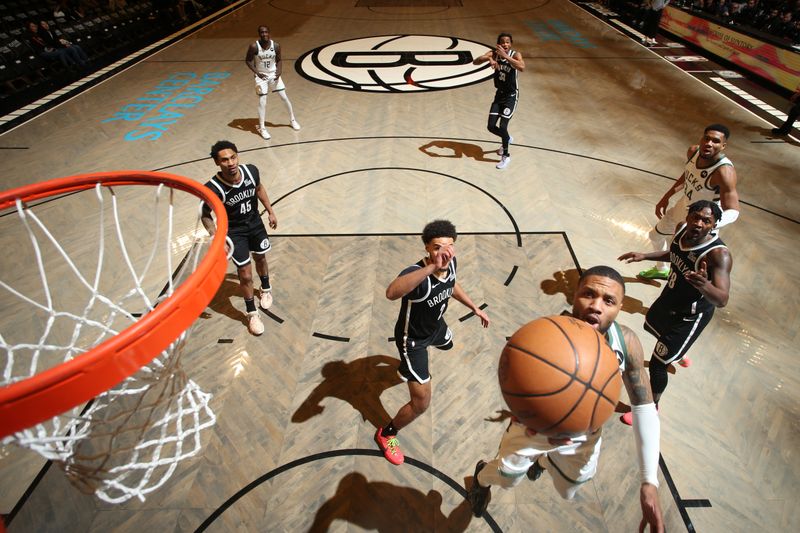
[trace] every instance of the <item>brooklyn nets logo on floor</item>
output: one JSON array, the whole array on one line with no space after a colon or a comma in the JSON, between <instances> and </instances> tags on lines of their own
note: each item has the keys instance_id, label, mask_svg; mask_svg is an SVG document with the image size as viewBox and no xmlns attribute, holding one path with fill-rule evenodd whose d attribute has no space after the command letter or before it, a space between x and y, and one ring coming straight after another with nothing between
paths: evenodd
<instances>
[{"instance_id":1,"label":"brooklyn nets logo on floor","mask_svg":"<svg viewBox=\"0 0 800 533\"><path fill-rule=\"evenodd\" d=\"M295 64L296 71L308 80L331 87L350 90L374 92L419 92L452 89L477 83L491 78L493 73L488 63L473 65L471 61L491 48L483 44L453 37L417 35L391 35L362 38L325 45L303 54Z\"/></svg>"}]
</instances>

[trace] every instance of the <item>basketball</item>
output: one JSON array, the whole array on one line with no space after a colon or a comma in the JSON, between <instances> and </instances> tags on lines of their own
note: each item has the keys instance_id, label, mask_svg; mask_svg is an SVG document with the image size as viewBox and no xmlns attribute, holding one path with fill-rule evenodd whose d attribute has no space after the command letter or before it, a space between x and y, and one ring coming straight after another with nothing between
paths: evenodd
<instances>
[{"instance_id":1,"label":"basketball","mask_svg":"<svg viewBox=\"0 0 800 533\"><path fill-rule=\"evenodd\" d=\"M499 384L505 401L512 413L527 427L550 437L574 437L596 431L613 413L619 397L622 381L616 356L602 335L585 322L570 316L550 316L531 321L517 330L507 342L501 354L498 371Z\"/></svg>"}]
</instances>

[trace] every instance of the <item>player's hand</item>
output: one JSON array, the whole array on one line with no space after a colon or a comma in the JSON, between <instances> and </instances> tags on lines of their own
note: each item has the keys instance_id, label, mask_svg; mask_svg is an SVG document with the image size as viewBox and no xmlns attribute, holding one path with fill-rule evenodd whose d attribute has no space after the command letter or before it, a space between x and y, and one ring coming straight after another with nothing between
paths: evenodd
<instances>
[{"instance_id":1,"label":"player's hand","mask_svg":"<svg viewBox=\"0 0 800 533\"><path fill-rule=\"evenodd\" d=\"M669 201L668 197L667 199L662 198L655 206L655 213L658 219L662 219L665 214L668 206Z\"/></svg>"},{"instance_id":2,"label":"player's hand","mask_svg":"<svg viewBox=\"0 0 800 533\"><path fill-rule=\"evenodd\" d=\"M455 252L453 246L444 246L438 250L434 257L434 264L437 270L443 270L450 260L455 256Z\"/></svg>"},{"instance_id":3,"label":"player's hand","mask_svg":"<svg viewBox=\"0 0 800 533\"><path fill-rule=\"evenodd\" d=\"M495 57L499 56L498 55L502 58L508 59L509 57L505 50L503 49L501 45L497 44L495 50Z\"/></svg>"},{"instance_id":4,"label":"player's hand","mask_svg":"<svg viewBox=\"0 0 800 533\"><path fill-rule=\"evenodd\" d=\"M685 275L685 279L693 286L698 289L702 289L707 283L709 283L707 271L707 261L704 259L699 262L698 271L688 271Z\"/></svg>"},{"instance_id":5,"label":"player's hand","mask_svg":"<svg viewBox=\"0 0 800 533\"><path fill-rule=\"evenodd\" d=\"M643 515L639 527L639 533L643 533L649 524L651 532L664 533L664 525L656 486L646 483L641 485L640 494L640 501Z\"/></svg>"},{"instance_id":6,"label":"player's hand","mask_svg":"<svg viewBox=\"0 0 800 533\"><path fill-rule=\"evenodd\" d=\"M484 328L488 328L489 324L490 324L490 320L487 314L480 309L478 308L474 310L474 314L480 319L481 323L481 324Z\"/></svg>"},{"instance_id":7,"label":"player's hand","mask_svg":"<svg viewBox=\"0 0 800 533\"><path fill-rule=\"evenodd\" d=\"M278 223L277 224L277 219L274 214L270 213L268 215L268 223L270 228L274 230L277 229Z\"/></svg>"},{"instance_id":8,"label":"player's hand","mask_svg":"<svg viewBox=\"0 0 800 533\"><path fill-rule=\"evenodd\" d=\"M627 263L638 262L644 260L644 254L635 252L628 252L618 257L618 260L623 261Z\"/></svg>"}]
</instances>

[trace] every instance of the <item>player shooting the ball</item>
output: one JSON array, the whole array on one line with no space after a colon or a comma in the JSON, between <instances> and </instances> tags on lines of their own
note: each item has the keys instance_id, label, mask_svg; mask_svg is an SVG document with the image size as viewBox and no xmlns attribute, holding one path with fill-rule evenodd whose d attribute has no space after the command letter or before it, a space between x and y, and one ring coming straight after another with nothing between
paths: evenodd
<instances>
[{"instance_id":1,"label":"player shooting the ball","mask_svg":"<svg viewBox=\"0 0 800 533\"><path fill-rule=\"evenodd\" d=\"M616 354L623 380L632 404L634 437L641 476L640 499L643 516L638 529L642 532L649 523L651 531L663 532L664 528L657 490L658 485L657 474L659 455L660 425L644 366L642 346L636 334L627 327L617 324L615 320L622 307L625 291L624 280L615 269L605 266L596 266L582 272L573 300L572 316L585 322L604 335L608 343ZM596 472L600 453L602 427L593 433L566 439L558 439L539 434L513 418L502 438L497 456L494 460L488 462L481 460L476 465L472 485L468 493L468 499L474 515L479 518L485 511L490 500L490 486L495 485L508 489L520 483L525 475L534 482L545 471L549 472L555 488L564 499L572 500L581 485L592 479Z\"/></svg>"}]
</instances>

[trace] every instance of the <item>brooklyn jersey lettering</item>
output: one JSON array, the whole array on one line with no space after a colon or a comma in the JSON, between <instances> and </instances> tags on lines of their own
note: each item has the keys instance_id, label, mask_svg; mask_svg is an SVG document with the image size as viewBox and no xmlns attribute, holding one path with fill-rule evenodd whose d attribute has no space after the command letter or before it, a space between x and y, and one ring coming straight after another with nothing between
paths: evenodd
<instances>
[{"instance_id":1,"label":"brooklyn jersey lettering","mask_svg":"<svg viewBox=\"0 0 800 533\"><path fill-rule=\"evenodd\" d=\"M276 73L276 57L275 42L271 39L268 48L262 48L260 41L256 41L257 51L254 61L255 67L257 72L266 74L270 77L274 77Z\"/></svg>"},{"instance_id":2,"label":"brooklyn jersey lettering","mask_svg":"<svg viewBox=\"0 0 800 533\"><path fill-rule=\"evenodd\" d=\"M429 275L422 283L403 297L399 314L395 327L395 338L409 338L421 340L427 339L433 335L437 330L447 307L449 298L452 296L456 279L456 257L450 260L447 277L443 281L434 275ZM403 270L400 275L407 274L425 266L424 259Z\"/></svg>"},{"instance_id":3,"label":"brooklyn jersey lettering","mask_svg":"<svg viewBox=\"0 0 800 533\"><path fill-rule=\"evenodd\" d=\"M238 167L242 180L236 185L229 184L222 180L218 174L213 177L205 185L217 195L225 206L228 217L229 227L229 233L248 229L251 225L259 222L260 218L258 211L258 202L256 191L260 183L259 171L255 166L245 164Z\"/></svg>"},{"instance_id":4,"label":"brooklyn jersey lettering","mask_svg":"<svg viewBox=\"0 0 800 533\"><path fill-rule=\"evenodd\" d=\"M694 314L712 306L698 290L686 280L685 276L688 271L697 271L701 260L712 250L718 248L727 248L716 232L711 232L712 239L695 247L685 248L681 245L681 238L685 233L686 227L684 223L677 231L670 246L670 252L671 272L660 298L669 308L680 312Z\"/></svg>"},{"instance_id":5,"label":"brooklyn jersey lettering","mask_svg":"<svg viewBox=\"0 0 800 533\"><path fill-rule=\"evenodd\" d=\"M518 73L516 69L512 66L508 60L498 57L497 60L498 67L494 74L494 85L497 90L504 93L515 93L518 89L518 81L517 77ZM513 50L508 50L508 55L512 57L517 53Z\"/></svg>"},{"instance_id":6,"label":"brooklyn jersey lettering","mask_svg":"<svg viewBox=\"0 0 800 533\"><path fill-rule=\"evenodd\" d=\"M719 186L711 186L709 182L712 175L718 168L724 165L728 165L733 166L733 163L724 155L710 167L701 169L696 167L700 152L698 149L685 165L684 180L684 193L690 204L700 200L708 200L720 204L720 197Z\"/></svg>"}]
</instances>

